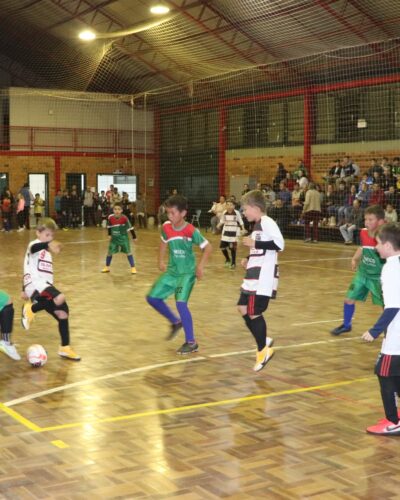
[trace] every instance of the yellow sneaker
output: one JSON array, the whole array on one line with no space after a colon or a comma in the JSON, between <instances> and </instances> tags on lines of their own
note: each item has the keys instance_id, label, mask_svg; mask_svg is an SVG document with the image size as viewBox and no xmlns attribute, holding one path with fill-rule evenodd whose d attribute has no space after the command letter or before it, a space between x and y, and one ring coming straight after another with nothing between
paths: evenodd
<instances>
[{"instance_id":1,"label":"yellow sneaker","mask_svg":"<svg viewBox=\"0 0 400 500\"><path fill-rule=\"evenodd\" d=\"M267 346L261 351L257 351L256 356L256 362L253 369L254 371L258 371L262 370L267 363L272 357L274 354L274 350Z\"/></svg>"},{"instance_id":2,"label":"yellow sneaker","mask_svg":"<svg viewBox=\"0 0 400 500\"><path fill-rule=\"evenodd\" d=\"M35 319L35 314L32 310L32 303L33 302L29 301L23 305L22 310L21 319L21 323L23 327L25 330L29 330L31 322Z\"/></svg>"},{"instance_id":3,"label":"yellow sneaker","mask_svg":"<svg viewBox=\"0 0 400 500\"><path fill-rule=\"evenodd\" d=\"M135 267L132 267L131 270L131 274L137 274L137 271Z\"/></svg>"},{"instance_id":4,"label":"yellow sneaker","mask_svg":"<svg viewBox=\"0 0 400 500\"><path fill-rule=\"evenodd\" d=\"M73 350L69 345L67 346L60 346L58 351L58 355L61 357L76 361L80 361L81 357L73 351Z\"/></svg>"},{"instance_id":5,"label":"yellow sneaker","mask_svg":"<svg viewBox=\"0 0 400 500\"><path fill-rule=\"evenodd\" d=\"M104 273L109 273L110 271L110 267L107 266L103 268L101 272Z\"/></svg>"}]
</instances>

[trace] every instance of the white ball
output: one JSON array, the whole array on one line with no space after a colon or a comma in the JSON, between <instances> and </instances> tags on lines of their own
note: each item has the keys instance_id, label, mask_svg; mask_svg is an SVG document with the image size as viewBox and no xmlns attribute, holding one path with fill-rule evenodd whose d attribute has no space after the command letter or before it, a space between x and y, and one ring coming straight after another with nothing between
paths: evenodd
<instances>
[{"instance_id":1,"label":"white ball","mask_svg":"<svg viewBox=\"0 0 400 500\"><path fill-rule=\"evenodd\" d=\"M29 362L32 367L40 367L44 365L47 361L47 354L46 350L42 346L38 344L33 344L35 345L31 345L27 350L27 354L26 352L28 362Z\"/></svg>"}]
</instances>

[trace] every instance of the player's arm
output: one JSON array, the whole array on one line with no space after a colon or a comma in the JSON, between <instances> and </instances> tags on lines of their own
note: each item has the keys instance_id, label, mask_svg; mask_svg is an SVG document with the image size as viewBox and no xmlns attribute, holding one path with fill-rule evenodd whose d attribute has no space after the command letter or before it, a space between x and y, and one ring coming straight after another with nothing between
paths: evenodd
<instances>
[{"instance_id":1,"label":"player's arm","mask_svg":"<svg viewBox=\"0 0 400 500\"><path fill-rule=\"evenodd\" d=\"M166 243L163 241L161 241L159 249L159 255L158 259L159 267L160 271L165 272L166 270L165 258L167 247L167 243Z\"/></svg>"},{"instance_id":2,"label":"player's arm","mask_svg":"<svg viewBox=\"0 0 400 500\"><path fill-rule=\"evenodd\" d=\"M354 254L351 261L351 267L353 271L356 271L357 268L362 255L362 247L359 247Z\"/></svg>"},{"instance_id":3,"label":"player's arm","mask_svg":"<svg viewBox=\"0 0 400 500\"><path fill-rule=\"evenodd\" d=\"M386 330L389 325L393 320L397 314L400 310L400 308L385 308L382 314L377 321L374 326L365 332L361 337L364 341L371 342L378 338L381 333Z\"/></svg>"},{"instance_id":4,"label":"player's arm","mask_svg":"<svg viewBox=\"0 0 400 500\"><path fill-rule=\"evenodd\" d=\"M206 241L206 245L201 248L202 250L202 254L201 258L198 263L196 270L196 276L199 280L203 277L204 273L204 267L206 264L210 256L212 251L212 247L210 243Z\"/></svg>"}]
</instances>

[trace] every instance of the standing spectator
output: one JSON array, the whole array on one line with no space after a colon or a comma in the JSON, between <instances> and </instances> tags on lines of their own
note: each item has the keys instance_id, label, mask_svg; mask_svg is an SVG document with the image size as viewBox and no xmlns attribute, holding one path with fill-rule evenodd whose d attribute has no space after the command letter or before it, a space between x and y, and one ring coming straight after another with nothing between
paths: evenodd
<instances>
[{"instance_id":1,"label":"standing spectator","mask_svg":"<svg viewBox=\"0 0 400 500\"><path fill-rule=\"evenodd\" d=\"M136 214L138 219L138 223L140 228L147 228L147 217L146 200L145 195L138 194L138 196L136 202Z\"/></svg>"},{"instance_id":2,"label":"standing spectator","mask_svg":"<svg viewBox=\"0 0 400 500\"><path fill-rule=\"evenodd\" d=\"M275 221L282 232L284 232L288 225L289 219L288 210L288 206L284 205L281 199L277 199L269 210L268 215L270 217Z\"/></svg>"},{"instance_id":3,"label":"standing spectator","mask_svg":"<svg viewBox=\"0 0 400 500\"><path fill-rule=\"evenodd\" d=\"M82 206L80 197L78 195L76 190L72 190L70 198L71 206L71 222L72 228L78 228L78 227L81 222L82 210Z\"/></svg>"},{"instance_id":4,"label":"standing spectator","mask_svg":"<svg viewBox=\"0 0 400 500\"><path fill-rule=\"evenodd\" d=\"M357 188L353 183L350 187L350 191L346 193L343 206L339 207L338 212L338 226L342 225L344 221L347 217L347 212L352 209L354 200L356 199L357 192Z\"/></svg>"},{"instance_id":5,"label":"standing spectator","mask_svg":"<svg viewBox=\"0 0 400 500\"><path fill-rule=\"evenodd\" d=\"M305 196L305 200L303 208L303 212L305 225L305 237L304 241L307 242L313 241L314 243L318 243L318 225L321 215L321 205L319 192L315 188L315 183L310 183L307 191ZM311 221L313 224L313 239L311 239L310 226Z\"/></svg>"},{"instance_id":6,"label":"standing spectator","mask_svg":"<svg viewBox=\"0 0 400 500\"><path fill-rule=\"evenodd\" d=\"M129 200L129 196L127 192L123 192L122 195L121 205L122 209L122 214L128 219L132 226L132 216L131 201Z\"/></svg>"},{"instance_id":7,"label":"standing spectator","mask_svg":"<svg viewBox=\"0 0 400 500\"><path fill-rule=\"evenodd\" d=\"M41 198L39 193L35 193L34 203L34 213L36 221L36 226L38 226L41 218L43 214L45 206L45 201Z\"/></svg>"},{"instance_id":8,"label":"standing spectator","mask_svg":"<svg viewBox=\"0 0 400 500\"><path fill-rule=\"evenodd\" d=\"M25 183L23 187L21 188L20 193L21 193L23 197L25 202L24 207L24 222L23 226L27 229L30 229L30 209L31 205L34 200L33 194L31 192L29 188L29 183Z\"/></svg>"},{"instance_id":9,"label":"standing spectator","mask_svg":"<svg viewBox=\"0 0 400 500\"><path fill-rule=\"evenodd\" d=\"M64 189L63 195L61 198L60 206L61 208L61 226L64 230L68 230L71 224L71 213L72 209L71 198L68 191Z\"/></svg>"},{"instance_id":10,"label":"standing spectator","mask_svg":"<svg viewBox=\"0 0 400 500\"><path fill-rule=\"evenodd\" d=\"M57 225L59 225L61 227L62 214L61 205L62 191L60 190L58 190L55 197L54 198L54 207L56 215L56 219Z\"/></svg>"},{"instance_id":11,"label":"standing spectator","mask_svg":"<svg viewBox=\"0 0 400 500\"><path fill-rule=\"evenodd\" d=\"M114 204L117 203L121 203L122 199L122 197L119 192L117 187L114 187L113 194L112 192L111 199L111 208L113 208Z\"/></svg>"},{"instance_id":12,"label":"standing spectator","mask_svg":"<svg viewBox=\"0 0 400 500\"><path fill-rule=\"evenodd\" d=\"M25 199L22 193L20 191L17 196L17 205L16 210L18 225L19 227L17 231L19 232L24 230L25 228L25 224L24 226L26 214L25 213Z\"/></svg>"},{"instance_id":13,"label":"standing spectator","mask_svg":"<svg viewBox=\"0 0 400 500\"><path fill-rule=\"evenodd\" d=\"M11 199L6 193L2 195L1 204L1 208L2 220L3 224L2 231L9 232L11 231L11 226L12 204Z\"/></svg>"},{"instance_id":14,"label":"standing spectator","mask_svg":"<svg viewBox=\"0 0 400 500\"><path fill-rule=\"evenodd\" d=\"M90 220L94 226L95 225L96 225L95 217L94 216L94 194L91 188L87 187L84 192L83 199L84 224L86 227L90 225Z\"/></svg>"}]
</instances>

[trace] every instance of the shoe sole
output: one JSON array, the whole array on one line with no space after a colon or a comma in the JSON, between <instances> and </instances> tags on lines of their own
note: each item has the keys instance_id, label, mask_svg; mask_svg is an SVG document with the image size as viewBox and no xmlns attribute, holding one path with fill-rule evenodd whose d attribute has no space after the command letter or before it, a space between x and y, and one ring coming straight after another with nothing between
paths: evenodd
<instances>
[{"instance_id":1,"label":"shoe sole","mask_svg":"<svg viewBox=\"0 0 400 500\"><path fill-rule=\"evenodd\" d=\"M187 352L181 352L177 351L176 350L177 354L182 355L186 355L196 352L198 352L198 348L196 348L192 350Z\"/></svg>"},{"instance_id":2,"label":"shoe sole","mask_svg":"<svg viewBox=\"0 0 400 500\"><path fill-rule=\"evenodd\" d=\"M18 358L16 357L11 356L4 348L0 346L0 352L4 353L6 355L11 359L17 361L21 360L21 356L17 355L19 356Z\"/></svg>"},{"instance_id":3,"label":"shoe sole","mask_svg":"<svg viewBox=\"0 0 400 500\"><path fill-rule=\"evenodd\" d=\"M369 431L367 428L366 431L367 433L372 435L387 436L399 436L400 434L400 429L393 432L379 432Z\"/></svg>"},{"instance_id":4,"label":"shoe sole","mask_svg":"<svg viewBox=\"0 0 400 500\"><path fill-rule=\"evenodd\" d=\"M75 362L81 361L81 358L72 358L62 354L58 353L59 357L64 358L62 359L67 359L71 361L77 361Z\"/></svg>"},{"instance_id":5,"label":"shoe sole","mask_svg":"<svg viewBox=\"0 0 400 500\"><path fill-rule=\"evenodd\" d=\"M343 331L339 332L335 332L333 329L330 333L331 333L331 335L337 336L341 335L345 333L348 333L352 331L351 329Z\"/></svg>"},{"instance_id":6,"label":"shoe sole","mask_svg":"<svg viewBox=\"0 0 400 500\"><path fill-rule=\"evenodd\" d=\"M258 372L262 370L272 358L274 356L275 352L273 351L271 355L264 361L259 369L254 369L253 367L253 371Z\"/></svg>"},{"instance_id":7,"label":"shoe sole","mask_svg":"<svg viewBox=\"0 0 400 500\"><path fill-rule=\"evenodd\" d=\"M21 317L21 323L22 327L26 330L29 330L30 324L28 320L24 317L24 306L22 306ZM26 321L26 325L25 323Z\"/></svg>"}]
</instances>

